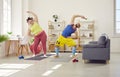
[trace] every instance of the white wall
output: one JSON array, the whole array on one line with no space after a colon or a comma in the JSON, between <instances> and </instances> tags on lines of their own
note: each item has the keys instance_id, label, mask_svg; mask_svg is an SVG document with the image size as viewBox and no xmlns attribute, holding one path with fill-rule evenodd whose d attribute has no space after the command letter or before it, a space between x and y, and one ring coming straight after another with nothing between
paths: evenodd
<instances>
[{"instance_id":1,"label":"white wall","mask_svg":"<svg viewBox=\"0 0 120 77\"><path fill-rule=\"evenodd\" d=\"M99 36L99 34L103 33L103 32L111 34L111 30L113 33L113 8L112 10L113 6L113 0L89 0L91 1L85 0L49 0L51 1L45 0L33 0L29 1L30 3L30 9L36 13L37 13L39 17L39 21L41 25L47 31L45 27L47 26L48 20L51 20L52 19L52 15L54 14L58 14L62 20L63 18L67 23L69 22L72 15L75 14L79 14L87 16L90 20L91 19L95 20L96 24L95 26L96 26L95 31L97 35L95 36ZM107 27L111 28L107 31L106 28L109 28ZM105 29L104 27L105 27L106 27Z\"/></svg>"},{"instance_id":2,"label":"white wall","mask_svg":"<svg viewBox=\"0 0 120 77\"><path fill-rule=\"evenodd\" d=\"M28 16L27 12L29 9L29 0L23 0L22 3L22 7L25 9L22 9L22 23L23 21L22 26L22 35L25 35L27 33L28 27L28 23L27 25L26 20Z\"/></svg>"},{"instance_id":3,"label":"white wall","mask_svg":"<svg viewBox=\"0 0 120 77\"><path fill-rule=\"evenodd\" d=\"M18 35L25 35L27 30L28 26L26 22L26 20L28 16L29 15L25 12L29 9L29 2L28 1L30 0L22 0L16 1L18 0L12 0L12 30L13 34Z\"/></svg>"},{"instance_id":4,"label":"white wall","mask_svg":"<svg viewBox=\"0 0 120 77\"><path fill-rule=\"evenodd\" d=\"M25 35L23 34L25 34L27 30L27 26L26 19L28 15L27 15L26 11L30 9L30 10L35 12L38 16L39 18L39 22L43 29L45 29L46 33L48 30L47 31L48 24L48 20L53 20L52 17L53 14L58 14L60 18L60 20L65 20L67 24L68 22L69 24L70 19L73 14L79 14L87 16L89 20L95 20L95 40L97 40L100 34L103 33L107 33L111 39L111 48L112 52L120 52L120 38L113 37L114 27L114 0L12 0L12 28L13 34ZM3 50L4 51L0 53L2 53L5 51Z\"/></svg>"},{"instance_id":5,"label":"white wall","mask_svg":"<svg viewBox=\"0 0 120 77\"><path fill-rule=\"evenodd\" d=\"M120 43L120 38L115 38L113 37L114 29L114 0L89 0L91 1L87 0L30 0L29 2L30 6L29 6L31 11L33 11L38 15L40 24L45 30L47 33L47 28L48 20L52 20L52 16L53 14L57 14L59 15L61 20L65 20L68 23L69 22L72 15L75 14L79 14L84 15L88 17L88 19L93 20L95 20L95 40L97 40L100 35L100 34L105 33L107 33L111 39L111 48L112 52L119 52L120 48L119 45L120 45L119 41Z\"/></svg>"},{"instance_id":6,"label":"white wall","mask_svg":"<svg viewBox=\"0 0 120 77\"><path fill-rule=\"evenodd\" d=\"M58 14L60 18L60 20L65 20L67 24L68 22L69 24L70 19L73 14L79 14L87 16L89 20L95 20L95 39L97 40L100 34L102 33L106 33L110 36L112 44L111 45L112 52L115 52L120 50L119 46L120 44L118 43L120 39L120 38L113 38L114 20L114 4L114 0L81 0L11 0L13 1L12 10L12 21L13 31L18 34L23 34L25 33L27 29L26 25L26 18L28 15L26 13L27 10L29 9L37 14L39 18L39 22L42 27L43 28L44 28L47 33L48 20L53 20L52 17L53 14Z\"/></svg>"}]
</instances>

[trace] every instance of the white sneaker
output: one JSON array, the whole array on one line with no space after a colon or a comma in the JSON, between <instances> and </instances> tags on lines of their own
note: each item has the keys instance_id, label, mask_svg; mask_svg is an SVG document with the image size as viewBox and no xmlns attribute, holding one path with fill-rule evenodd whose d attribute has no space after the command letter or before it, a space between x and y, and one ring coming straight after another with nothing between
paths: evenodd
<instances>
[{"instance_id":1,"label":"white sneaker","mask_svg":"<svg viewBox=\"0 0 120 77\"><path fill-rule=\"evenodd\" d=\"M45 57L49 57L46 55L42 56Z\"/></svg>"},{"instance_id":2,"label":"white sneaker","mask_svg":"<svg viewBox=\"0 0 120 77\"><path fill-rule=\"evenodd\" d=\"M33 54L32 57L35 57L37 55Z\"/></svg>"}]
</instances>

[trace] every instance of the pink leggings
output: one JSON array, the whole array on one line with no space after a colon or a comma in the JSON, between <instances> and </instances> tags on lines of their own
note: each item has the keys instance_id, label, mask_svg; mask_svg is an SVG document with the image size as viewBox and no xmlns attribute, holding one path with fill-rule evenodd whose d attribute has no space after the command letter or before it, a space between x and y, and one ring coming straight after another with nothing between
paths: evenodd
<instances>
[{"instance_id":1,"label":"pink leggings","mask_svg":"<svg viewBox=\"0 0 120 77\"><path fill-rule=\"evenodd\" d=\"M44 54L46 54L46 44L47 36L45 32L46 31L43 31L41 32L37 35L34 37L34 48L33 46L34 50L34 54L37 50L37 48L40 42L41 42L43 51L44 51Z\"/></svg>"}]
</instances>

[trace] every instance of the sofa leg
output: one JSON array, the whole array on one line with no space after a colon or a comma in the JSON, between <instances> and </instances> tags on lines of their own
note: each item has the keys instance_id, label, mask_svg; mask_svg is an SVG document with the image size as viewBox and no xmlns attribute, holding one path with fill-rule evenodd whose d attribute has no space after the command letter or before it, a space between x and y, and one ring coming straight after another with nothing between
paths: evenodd
<instances>
[{"instance_id":1,"label":"sofa leg","mask_svg":"<svg viewBox=\"0 0 120 77\"><path fill-rule=\"evenodd\" d=\"M89 61L85 59L84 58L83 63L87 63Z\"/></svg>"},{"instance_id":2,"label":"sofa leg","mask_svg":"<svg viewBox=\"0 0 120 77\"><path fill-rule=\"evenodd\" d=\"M109 64L109 60L106 60L106 64Z\"/></svg>"}]
</instances>

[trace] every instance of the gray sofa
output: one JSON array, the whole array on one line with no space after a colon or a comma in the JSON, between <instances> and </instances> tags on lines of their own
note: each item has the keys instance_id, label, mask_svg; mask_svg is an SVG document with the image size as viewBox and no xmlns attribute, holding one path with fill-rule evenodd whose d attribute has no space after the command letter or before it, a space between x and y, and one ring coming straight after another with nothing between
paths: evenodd
<instances>
[{"instance_id":1,"label":"gray sofa","mask_svg":"<svg viewBox=\"0 0 120 77\"><path fill-rule=\"evenodd\" d=\"M88 43L90 44L83 45L82 58L84 61L85 62L89 60L105 60L107 64L109 62L110 58L110 39L105 36L100 36L98 40L99 41L92 41Z\"/></svg>"}]
</instances>

